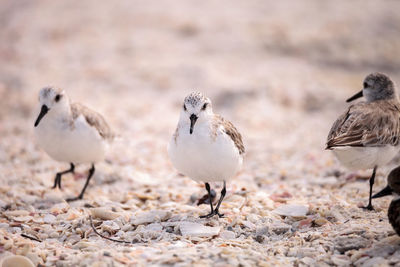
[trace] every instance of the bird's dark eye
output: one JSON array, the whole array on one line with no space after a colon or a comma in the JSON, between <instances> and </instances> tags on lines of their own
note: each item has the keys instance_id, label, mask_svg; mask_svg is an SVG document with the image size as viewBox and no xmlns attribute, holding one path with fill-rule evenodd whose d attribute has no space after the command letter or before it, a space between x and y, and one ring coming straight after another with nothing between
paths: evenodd
<instances>
[{"instance_id":1,"label":"bird's dark eye","mask_svg":"<svg viewBox=\"0 0 400 267\"><path fill-rule=\"evenodd\" d=\"M58 102L61 98L62 96L59 94L58 93L55 97L55 101Z\"/></svg>"},{"instance_id":2,"label":"bird's dark eye","mask_svg":"<svg viewBox=\"0 0 400 267\"><path fill-rule=\"evenodd\" d=\"M368 85L365 81L363 84L364 89L365 88L369 87L368 86Z\"/></svg>"},{"instance_id":3,"label":"bird's dark eye","mask_svg":"<svg viewBox=\"0 0 400 267\"><path fill-rule=\"evenodd\" d=\"M208 103L205 103L202 108L202 110L205 110L207 107Z\"/></svg>"},{"instance_id":4,"label":"bird's dark eye","mask_svg":"<svg viewBox=\"0 0 400 267\"><path fill-rule=\"evenodd\" d=\"M188 110L187 109L185 103L183 106L184 111Z\"/></svg>"}]
</instances>

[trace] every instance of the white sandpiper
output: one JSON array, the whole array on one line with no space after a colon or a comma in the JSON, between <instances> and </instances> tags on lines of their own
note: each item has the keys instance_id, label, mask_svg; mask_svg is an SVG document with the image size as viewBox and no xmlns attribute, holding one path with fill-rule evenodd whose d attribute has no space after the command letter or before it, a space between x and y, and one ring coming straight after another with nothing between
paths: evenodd
<instances>
[{"instance_id":1,"label":"white sandpiper","mask_svg":"<svg viewBox=\"0 0 400 267\"><path fill-rule=\"evenodd\" d=\"M84 186L80 194L76 197L67 199L67 201L72 201L82 199L89 182L95 171L95 163L104 160L105 155L109 142L113 140L114 135L110 128L102 116L96 112L78 103L74 103L70 104L69 98L63 90L50 87L42 88L39 94L40 112L34 124L35 128L35 138L42 149L52 158L57 161L70 163L70 169L57 173L55 177L53 188L59 187L61 190L61 179L62 175L70 172L74 173L75 164L82 163L87 163L92 164Z\"/></svg>"},{"instance_id":2,"label":"white sandpiper","mask_svg":"<svg viewBox=\"0 0 400 267\"><path fill-rule=\"evenodd\" d=\"M362 96L366 97L366 102L361 102L350 106L335 122L332 127L328 136L326 149L331 150L340 162L346 167L353 170L362 169L374 169L370 181L370 186L369 203L365 208L372 210L373 208L371 200L374 181L377 168L388 163L400 150L399 142L400 134L400 104L394 83L387 75L380 73L372 73L365 78L363 85L363 90L353 96L346 101L350 102Z\"/></svg>"},{"instance_id":3,"label":"white sandpiper","mask_svg":"<svg viewBox=\"0 0 400 267\"><path fill-rule=\"evenodd\" d=\"M241 135L237 130L232 123L213 113L210 99L205 97L201 93L195 92L190 94L185 98L176 130L169 144L168 151L171 161L177 170L181 173L188 176L194 180L200 182L204 182L209 196L211 211L208 215L200 216L200 218L209 218L215 215L221 217L224 215L219 213L219 209L226 192L226 182L233 178L240 169L243 161L243 155L245 151ZM211 189L209 182L215 182L218 181L223 181L223 188L218 203L213 209Z\"/></svg>"}]
</instances>

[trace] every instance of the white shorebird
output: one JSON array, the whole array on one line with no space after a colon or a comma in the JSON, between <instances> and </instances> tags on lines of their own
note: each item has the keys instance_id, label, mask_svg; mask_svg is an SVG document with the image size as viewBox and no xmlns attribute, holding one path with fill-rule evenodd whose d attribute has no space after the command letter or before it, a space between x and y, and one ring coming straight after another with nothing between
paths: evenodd
<instances>
[{"instance_id":1,"label":"white shorebird","mask_svg":"<svg viewBox=\"0 0 400 267\"><path fill-rule=\"evenodd\" d=\"M34 124L35 128L35 136L37 141L40 146L49 156L57 161L70 163L70 169L57 173L55 177L53 188L59 187L61 190L61 179L62 175L70 172L74 173L75 164L80 163L90 163L91 165L87 179L81 193L76 197L67 199L67 201L72 201L82 199L89 182L95 171L95 163L103 160L109 143L114 136L110 128L102 116L96 112L78 103L74 103L70 104L69 99L65 92L62 90L50 87L46 87L41 90L39 94L40 112Z\"/></svg>"},{"instance_id":2,"label":"white shorebird","mask_svg":"<svg viewBox=\"0 0 400 267\"><path fill-rule=\"evenodd\" d=\"M213 113L210 99L205 97L201 93L195 92L190 94L185 98L176 130L169 144L168 151L171 161L178 171L199 182L205 182L205 186L209 196L211 211L208 215L200 216L202 218L209 218L215 215L221 217L224 215L219 213L219 209L226 192L226 182L235 176L241 167L243 160L243 155L245 151L240 133L236 129L233 124L220 116ZM211 189L209 182L214 182L217 181L223 181L223 187L220 198L215 209L213 207Z\"/></svg>"},{"instance_id":3,"label":"white shorebird","mask_svg":"<svg viewBox=\"0 0 400 267\"><path fill-rule=\"evenodd\" d=\"M326 149L331 150L340 162L346 167L353 170L362 169L374 169L370 181L370 187L369 202L366 208L372 210L373 208L371 200L374 181L377 168L388 163L400 150L399 142L400 134L400 104L394 83L387 75L380 73L372 73L365 78L362 91L356 94L347 100L348 103L362 96L366 97L366 102L361 102L350 106L335 122L332 127L328 136Z\"/></svg>"}]
</instances>

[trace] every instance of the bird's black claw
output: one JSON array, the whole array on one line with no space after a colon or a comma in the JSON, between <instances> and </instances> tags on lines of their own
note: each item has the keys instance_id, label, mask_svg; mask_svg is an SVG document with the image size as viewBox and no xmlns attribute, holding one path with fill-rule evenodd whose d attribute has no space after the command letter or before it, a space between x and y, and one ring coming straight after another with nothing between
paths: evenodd
<instances>
[{"instance_id":1,"label":"bird's black claw","mask_svg":"<svg viewBox=\"0 0 400 267\"><path fill-rule=\"evenodd\" d=\"M80 200L84 197L80 196L77 196L79 197L67 198L66 200L67 202L71 202L75 201Z\"/></svg>"},{"instance_id":2,"label":"bird's black claw","mask_svg":"<svg viewBox=\"0 0 400 267\"><path fill-rule=\"evenodd\" d=\"M217 210L215 210L210 213L209 214L200 216L200 218L207 218L207 219L212 217L216 215L218 215L219 218L223 218L224 216L224 214L219 213L219 211Z\"/></svg>"},{"instance_id":3,"label":"bird's black claw","mask_svg":"<svg viewBox=\"0 0 400 267\"><path fill-rule=\"evenodd\" d=\"M372 211L374 211L374 206L373 208L372 204L369 204L369 205L362 207L362 209Z\"/></svg>"}]
</instances>

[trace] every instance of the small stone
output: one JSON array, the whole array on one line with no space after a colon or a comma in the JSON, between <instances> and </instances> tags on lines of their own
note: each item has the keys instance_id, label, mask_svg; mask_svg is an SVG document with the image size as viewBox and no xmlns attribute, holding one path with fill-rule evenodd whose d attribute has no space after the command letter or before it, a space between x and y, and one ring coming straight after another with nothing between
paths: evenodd
<instances>
[{"instance_id":1,"label":"small stone","mask_svg":"<svg viewBox=\"0 0 400 267\"><path fill-rule=\"evenodd\" d=\"M2 262L2 267L17 267L15 266L22 267L33 267L35 266L29 258L24 256L16 255L12 255L14 256L9 256L3 259Z\"/></svg>"},{"instance_id":2,"label":"small stone","mask_svg":"<svg viewBox=\"0 0 400 267\"><path fill-rule=\"evenodd\" d=\"M348 258L347 256L343 255L333 255L331 258L332 261L335 265L340 266L350 266L351 262Z\"/></svg>"},{"instance_id":3,"label":"small stone","mask_svg":"<svg viewBox=\"0 0 400 267\"><path fill-rule=\"evenodd\" d=\"M335 245L335 249L339 251L341 253L343 253L347 251L355 249L356 250L367 247L370 243L370 241L362 237L352 235L354 236L341 236L337 237L334 241Z\"/></svg>"},{"instance_id":4,"label":"small stone","mask_svg":"<svg viewBox=\"0 0 400 267\"><path fill-rule=\"evenodd\" d=\"M260 225L262 226L258 226L256 229L256 235L267 235L269 232L269 227L265 225Z\"/></svg>"},{"instance_id":5,"label":"small stone","mask_svg":"<svg viewBox=\"0 0 400 267\"><path fill-rule=\"evenodd\" d=\"M272 211L275 213L282 216L301 217L305 217L307 213L309 208L307 206L301 205L288 204L286 205L282 205L277 208L274 210Z\"/></svg>"},{"instance_id":6,"label":"small stone","mask_svg":"<svg viewBox=\"0 0 400 267\"><path fill-rule=\"evenodd\" d=\"M133 230L133 226L130 224L125 224L121 229L122 231L127 232Z\"/></svg>"},{"instance_id":7,"label":"small stone","mask_svg":"<svg viewBox=\"0 0 400 267\"><path fill-rule=\"evenodd\" d=\"M11 249L13 245L13 241L11 240L7 241L4 245L4 249L6 250L10 250Z\"/></svg>"},{"instance_id":8,"label":"small stone","mask_svg":"<svg viewBox=\"0 0 400 267\"><path fill-rule=\"evenodd\" d=\"M315 265L315 259L309 257L305 257L301 259L300 262L308 266L312 266Z\"/></svg>"},{"instance_id":9,"label":"small stone","mask_svg":"<svg viewBox=\"0 0 400 267\"><path fill-rule=\"evenodd\" d=\"M236 238L236 234L232 231L223 231L220 233L220 237L223 239L230 240L230 239L234 239Z\"/></svg>"},{"instance_id":10,"label":"small stone","mask_svg":"<svg viewBox=\"0 0 400 267\"><path fill-rule=\"evenodd\" d=\"M54 232L56 231L52 232L49 234L50 239L51 238L58 238L59 236L58 232Z\"/></svg>"},{"instance_id":11,"label":"small stone","mask_svg":"<svg viewBox=\"0 0 400 267\"><path fill-rule=\"evenodd\" d=\"M13 217L24 216L28 216L29 214L30 213L26 210L15 210L11 211L7 211L3 213L8 217Z\"/></svg>"},{"instance_id":12,"label":"small stone","mask_svg":"<svg viewBox=\"0 0 400 267\"><path fill-rule=\"evenodd\" d=\"M90 210L93 217L96 218L103 220L113 220L119 217L120 216L119 214L108 210L104 208L93 208Z\"/></svg>"},{"instance_id":13,"label":"small stone","mask_svg":"<svg viewBox=\"0 0 400 267\"><path fill-rule=\"evenodd\" d=\"M210 237L218 235L221 229L220 227L211 227L202 225L202 224L190 222L185 222L185 221L180 223L180 229L182 236Z\"/></svg>"},{"instance_id":14,"label":"small stone","mask_svg":"<svg viewBox=\"0 0 400 267\"><path fill-rule=\"evenodd\" d=\"M362 267L366 267L383 266L388 266L387 262L384 258L380 257L376 257L366 260L362 265Z\"/></svg>"},{"instance_id":15,"label":"small stone","mask_svg":"<svg viewBox=\"0 0 400 267\"><path fill-rule=\"evenodd\" d=\"M166 220L170 217L170 213L165 211L159 210L152 210L154 211L144 212L139 214L131 217L131 223L134 225L139 225L149 223L158 222Z\"/></svg>"},{"instance_id":16,"label":"small stone","mask_svg":"<svg viewBox=\"0 0 400 267\"><path fill-rule=\"evenodd\" d=\"M12 218L15 220L13 221L20 222L28 222L32 220L34 218L31 216L20 216Z\"/></svg>"},{"instance_id":17,"label":"small stone","mask_svg":"<svg viewBox=\"0 0 400 267\"><path fill-rule=\"evenodd\" d=\"M250 229L255 229L256 227L256 225L249 221L242 221L242 224L246 227Z\"/></svg>"},{"instance_id":18,"label":"small stone","mask_svg":"<svg viewBox=\"0 0 400 267\"><path fill-rule=\"evenodd\" d=\"M157 223L154 223L147 225L145 228L146 231L152 231L161 232L163 228L161 224Z\"/></svg>"},{"instance_id":19,"label":"small stone","mask_svg":"<svg viewBox=\"0 0 400 267\"><path fill-rule=\"evenodd\" d=\"M272 232L278 235L284 234L285 233L291 229L291 226L287 224L281 223L279 224L274 224L269 227L271 228Z\"/></svg>"},{"instance_id":20,"label":"small stone","mask_svg":"<svg viewBox=\"0 0 400 267\"><path fill-rule=\"evenodd\" d=\"M56 217L54 215L50 214L46 214L44 218L43 219L44 222L50 224L54 223L56 221Z\"/></svg>"},{"instance_id":21,"label":"small stone","mask_svg":"<svg viewBox=\"0 0 400 267\"><path fill-rule=\"evenodd\" d=\"M319 217L321 218L318 218L313 221L316 225L321 226L327 223L328 223L328 219L327 221L325 218Z\"/></svg>"},{"instance_id":22,"label":"small stone","mask_svg":"<svg viewBox=\"0 0 400 267\"><path fill-rule=\"evenodd\" d=\"M265 239L265 237L261 235L257 235L254 239L259 243L263 243Z\"/></svg>"},{"instance_id":23,"label":"small stone","mask_svg":"<svg viewBox=\"0 0 400 267\"><path fill-rule=\"evenodd\" d=\"M58 203L56 204L51 207L50 212L56 214L63 213L67 211L69 207L68 203L64 202L60 203Z\"/></svg>"}]
</instances>

